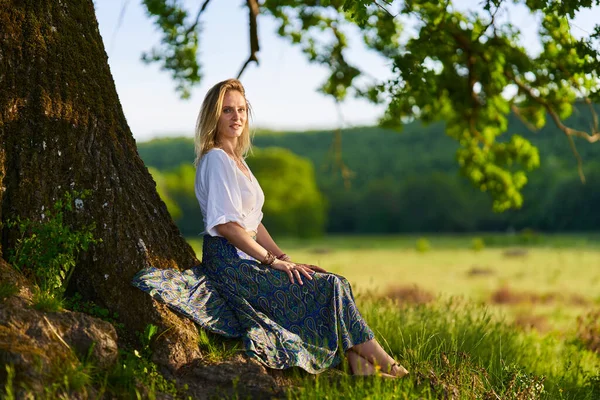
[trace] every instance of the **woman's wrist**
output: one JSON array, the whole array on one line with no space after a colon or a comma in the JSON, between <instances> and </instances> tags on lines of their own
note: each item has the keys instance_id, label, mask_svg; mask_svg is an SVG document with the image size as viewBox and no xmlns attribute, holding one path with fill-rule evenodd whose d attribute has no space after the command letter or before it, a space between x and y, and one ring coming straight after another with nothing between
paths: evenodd
<instances>
[{"instance_id":1,"label":"woman's wrist","mask_svg":"<svg viewBox=\"0 0 600 400\"><path fill-rule=\"evenodd\" d=\"M291 259L286 253L282 253L276 257L279 260L286 261L290 261Z\"/></svg>"},{"instance_id":2,"label":"woman's wrist","mask_svg":"<svg viewBox=\"0 0 600 400\"><path fill-rule=\"evenodd\" d=\"M267 252L261 263L265 265L272 265L278 258L272 253L268 250L267 251Z\"/></svg>"}]
</instances>

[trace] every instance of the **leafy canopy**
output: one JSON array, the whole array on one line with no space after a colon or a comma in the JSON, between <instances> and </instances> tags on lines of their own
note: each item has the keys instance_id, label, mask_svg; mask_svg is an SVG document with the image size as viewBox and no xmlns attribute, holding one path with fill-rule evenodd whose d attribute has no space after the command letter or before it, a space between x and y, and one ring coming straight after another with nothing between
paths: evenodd
<instances>
[{"instance_id":1,"label":"leafy canopy","mask_svg":"<svg viewBox=\"0 0 600 400\"><path fill-rule=\"evenodd\" d=\"M581 180L585 180L574 138L594 142L600 140L598 119L591 105L600 100L598 80L600 25L582 39L572 36L569 20L576 12L600 4L600 0L557 1L553 0L484 0L475 9L459 10L451 0L436 2L424 0L389 1L345 0L265 0L259 5L258 0L246 0L249 16L251 55L240 72L252 61L257 61L258 41L256 26L261 15L270 15L279 22L278 34L301 48L310 61L326 66L331 72L319 91L342 102L349 94L388 106L380 121L383 126L400 129L403 123L416 119L427 122L446 121L446 133L461 144L456 156L462 172L480 190L491 193L496 211L522 207L523 199L521 191L527 182L527 172L539 167L540 159L537 148L517 131L506 137L509 113L514 112L531 130L538 130L546 124L548 117L560 128L578 161ZM200 81L200 66L197 56L202 13L210 4L210 0L204 0L192 19L180 0L143 0L149 14L163 33L161 45L153 50L147 61L161 63L164 69L171 71L179 92L184 97L188 96L190 87ZM351 29L359 31L367 48L381 55L390 67L390 80L374 77L345 58L348 45L347 34ZM524 7L533 15L537 25L540 53L533 54L525 49L521 32L506 17L507 8L515 6ZM562 121L571 114L576 101L589 104L590 130L586 132L567 127Z\"/></svg>"}]
</instances>

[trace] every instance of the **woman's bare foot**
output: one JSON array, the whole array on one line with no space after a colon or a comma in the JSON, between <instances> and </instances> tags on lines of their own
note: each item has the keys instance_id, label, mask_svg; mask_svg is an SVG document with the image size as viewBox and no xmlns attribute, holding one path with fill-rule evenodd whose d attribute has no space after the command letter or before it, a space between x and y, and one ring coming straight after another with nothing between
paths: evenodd
<instances>
[{"instance_id":1,"label":"woman's bare foot","mask_svg":"<svg viewBox=\"0 0 600 400\"><path fill-rule=\"evenodd\" d=\"M391 368L390 367L388 372L384 372L377 368L367 360L354 351L351 350L346 353L353 375L362 376L377 375L389 379L394 379L405 375L409 372L407 370L397 364L393 364Z\"/></svg>"},{"instance_id":2,"label":"woman's bare foot","mask_svg":"<svg viewBox=\"0 0 600 400\"><path fill-rule=\"evenodd\" d=\"M350 365L351 369L353 375L362 376L372 375L376 373L376 369L372 364L362 357L357 353L349 349L346 354L348 360Z\"/></svg>"},{"instance_id":3,"label":"woman's bare foot","mask_svg":"<svg viewBox=\"0 0 600 400\"><path fill-rule=\"evenodd\" d=\"M409 374L408 370L402 366L396 363L394 363L389 369L389 373L396 378L401 378Z\"/></svg>"}]
</instances>

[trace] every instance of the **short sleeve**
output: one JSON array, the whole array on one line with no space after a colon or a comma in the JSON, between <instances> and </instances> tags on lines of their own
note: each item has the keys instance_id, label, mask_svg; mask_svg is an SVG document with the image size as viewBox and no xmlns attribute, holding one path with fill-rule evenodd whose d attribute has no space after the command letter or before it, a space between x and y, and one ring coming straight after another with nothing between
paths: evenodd
<instances>
[{"instance_id":1,"label":"short sleeve","mask_svg":"<svg viewBox=\"0 0 600 400\"><path fill-rule=\"evenodd\" d=\"M245 229L244 218L242 210L242 200L240 188L232 165L226 154L220 151L212 151L203 156L207 159L203 161L201 167L198 172L200 175L198 178L196 191L201 193L199 199L201 208L205 208L204 212L205 232L212 236L220 236L215 228L218 225L230 222L236 222Z\"/></svg>"}]
</instances>

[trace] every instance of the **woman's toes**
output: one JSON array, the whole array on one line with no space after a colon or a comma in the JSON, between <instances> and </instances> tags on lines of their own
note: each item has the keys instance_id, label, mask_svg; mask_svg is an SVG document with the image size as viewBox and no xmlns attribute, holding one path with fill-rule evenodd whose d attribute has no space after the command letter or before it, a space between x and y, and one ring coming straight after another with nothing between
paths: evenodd
<instances>
[{"instance_id":1,"label":"woman's toes","mask_svg":"<svg viewBox=\"0 0 600 400\"><path fill-rule=\"evenodd\" d=\"M402 377L409 374L408 370L402 366L395 363L391 371L391 373L396 377Z\"/></svg>"},{"instance_id":2,"label":"woman's toes","mask_svg":"<svg viewBox=\"0 0 600 400\"><path fill-rule=\"evenodd\" d=\"M381 377L388 379L394 379L399 378L395 375L389 374L381 372L380 372L377 374Z\"/></svg>"}]
</instances>

